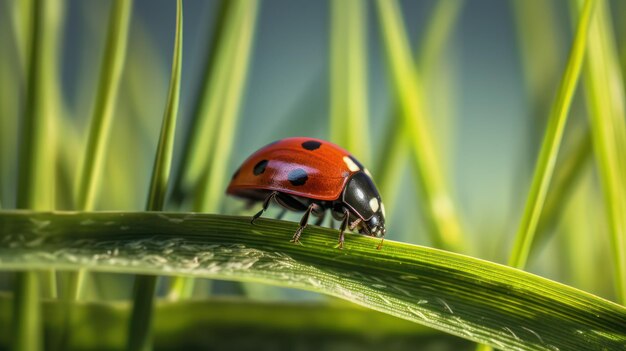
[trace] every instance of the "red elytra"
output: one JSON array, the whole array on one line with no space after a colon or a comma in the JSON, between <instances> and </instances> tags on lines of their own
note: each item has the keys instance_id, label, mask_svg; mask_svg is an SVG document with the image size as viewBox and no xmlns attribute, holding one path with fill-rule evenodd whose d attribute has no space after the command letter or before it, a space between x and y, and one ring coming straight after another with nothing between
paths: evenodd
<instances>
[{"instance_id":1,"label":"red elytra","mask_svg":"<svg viewBox=\"0 0 626 351\"><path fill-rule=\"evenodd\" d=\"M351 154L335 144L319 139L300 137L294 137L280 140L263 147L248 158L235 173L226 192L232 195L242 195L248 199L252 193L248 190L272 190L313 199L330 201L335 200L339 197L349 177L363 168Z\"/></svg>"}]
</instances>

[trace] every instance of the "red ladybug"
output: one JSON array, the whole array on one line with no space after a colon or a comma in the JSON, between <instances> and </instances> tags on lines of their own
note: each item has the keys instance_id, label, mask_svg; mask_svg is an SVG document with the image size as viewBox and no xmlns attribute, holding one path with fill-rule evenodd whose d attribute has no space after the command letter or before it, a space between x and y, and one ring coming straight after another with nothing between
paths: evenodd
<instances>
[{"instance_id":1,"label":"red ladybug","mask_svg":"<svg viewBox=\"0 0 626 351\"><path fill-rule=\"evenodd\" d=\"M311 213L318 218L316 226L323 221L327 209L330 209L334 218L341 221L339 243L339 248L343 247L345 228L358 229L359 233L383 238L385 234L385 216L384 207L377 189L368 171L350 153L336 145L324 140L301 137L281 139L265 146L250 156L234 174L227 190L228 194L254 201L263 201L262 209L252 217L252 223L263 214L273 200L286 209L294 211L305 211L299 226L291 241L298 243L301 234L308 222Z\"/></svg>"}]
</instances>

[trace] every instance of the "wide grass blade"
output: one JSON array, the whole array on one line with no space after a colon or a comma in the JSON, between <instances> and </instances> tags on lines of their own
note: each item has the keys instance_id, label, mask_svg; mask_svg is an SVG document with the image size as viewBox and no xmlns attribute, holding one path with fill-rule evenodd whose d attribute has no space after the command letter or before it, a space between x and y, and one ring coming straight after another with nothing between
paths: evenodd
<instances>
[{"instance_id":1,"label":"wide grass blade","mask_svg":"<svg viewBox=\"0 0 626 351\"><path fill-rule=\"evenodd\" d=\"M577 27L567 66L565 71L555 100L551 110L545 135L542 144L523 214L509 261L510 265L519 268L525 267L534 238L541 213L543 209L546 196L553 173L569 110L582 66L587 41L589 25L593 11L594 0L587 0Z\"/></svg>"},{"instance_id":2,"label":"wide grass blade","mask_svg":"<svg viewBox=\"0 0 626 351\"><path fill-rule=\"evenodd\" d=\"M461 227L447 186L444 179L431 136L431 129L425 116L424 100L418 75L415 68L398 3L396 1L378 0L377 4L386 50L386 54L393 86L399 106L399 111L408 135L409 145L412 152L412 160L417 171L416 177L421 189L421 201L423 210L428 223L432 242L435 246L455 251L461 251L464 247Z\"/></svg>"},{"instance_id":3,"label":"wide grass blade","mask_svg":"<svg viewBox=\"0 0 626 351\"><path fill-rule=\"evenodd\" d=\"M312 226L305 231L301 246L288 242L297 224L264 219L251 226L248 218L191 213L93 213L67 212L45 213L14 211L0 213L0 270L30 270L47 268L75 270L81 268L104 272L165 275L169 274L242 281L252 281L315 291L334 296L392 315L498 348L519 350L574 349L578 350L621 349L626 342L626 308L570 287L509 267L440 250L389 241L382 250L376 250L378 240L360 235L348 235L344 251L336 249L336 230Z\"/></svg>"},{"instance_id":4,"label":"wide grass blade","mask_svg":"<svg viewBox=\"0 0 626 351\"><path fill-rule=\"evenodd\" d=\"M106 154L110 128L112 123L114 109L116 104L118 89L124 67L125 57L127 47L128 33L133 1L129 0L117 0L112 3L109 24L109 30L101 69L98 81L95 104L92 113L85 151L80 168L80 173L77 178L76 201L75 208L82 210L92 210L95 204L96 194Z\"/></svg>"},{"instance_id":5,"label":"wide grass blade","mask_svg":"<svg viewBox=\"0 0 626 351\"><path fill-rule=\"evenodd\" d=\"M585 69L585 89L588 103L593 145L600 177L609 227L614 265L613 269L617 300L626 305L626 188L623 183L626 178L626 107L625 94L615 41L612 31L611 16L608 3L603 0L598 0L596 14L591 24ZM584 7L579 15L585 16Z\"/></svg>"},{"instance_id":6,"label":"wide grass blade","mask_svg":"<svg viewBox=\"0 0 626 351\"><path fill-rule=\"evenodd\" d=\"M170 176L170 169L174 144L175 130L178 111L181 81L183 38L183 15L182 0L178 0L176 4L176 25L171 74L167 101L151 179L149 195L146 207L148 211L162 211ZM152 316L154 299L157 283L157 276L151 275L140 275L135 278L133 306L129 328L127 350L146 350L151 349L152 337Z\"/></svg>"},{"instance_id":7,"label":"wide grass blade","mask_svg":"<svg viewBox=\"0 0 626 351\"><path fill-rule=\"evenodd\" d=\"M344 1L331 1L330 62L330 140L345 148L355 155L361 162L367 165L370 161L370 140L368 115L367 54L367 3L360 0L348 0Z\"/></svg>"}]
</instances>

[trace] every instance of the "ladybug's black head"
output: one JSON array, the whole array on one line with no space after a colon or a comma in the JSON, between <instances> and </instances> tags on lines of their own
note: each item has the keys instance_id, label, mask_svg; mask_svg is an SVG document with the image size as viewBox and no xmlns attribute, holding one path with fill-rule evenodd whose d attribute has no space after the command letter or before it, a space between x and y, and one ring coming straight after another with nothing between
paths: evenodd
<instances>
[{"instance_id":1,"label":"ladybug's black head","mask_svg":"<svg viewBox=\"0 0 626 351\"><path fill-rule=\"evenodd\" d=\"M353 213L361 219L362 223L359 227L359 233L373 235L377 237L381 237L385 235L385 218L384 207L377 189L369 175L362 171L354 174L348 181L342 195L342 200L344 204L351 209Z\"/></svg>"}]
</instances>

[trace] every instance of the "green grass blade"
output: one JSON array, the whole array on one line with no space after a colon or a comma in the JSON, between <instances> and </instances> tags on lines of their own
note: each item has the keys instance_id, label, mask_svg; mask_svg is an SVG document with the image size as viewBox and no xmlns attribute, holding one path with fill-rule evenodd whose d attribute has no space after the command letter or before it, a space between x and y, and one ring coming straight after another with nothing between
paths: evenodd
<instances>
[{"instance_id":1,"label":"green grass blade","mask_svg":"<svg viewBox=\"0 0 626 351\"><path fill-rule=\"evenodd\" d=\"M330 64L330 140L342 146L352 153L363 163L367 165L370 161L370 140L368 114L367 83L367 4L359 0L349 0L345 1L331 1Z\"/></svg>"},{"instance_id":2,"label":"green grass blade","mask_svg":"<svg viewBox=\"0 0 626 351\"><path fill-rule=\"evenodd\" d=\"M514 246L509 259L509 264L514 267L523 268L526 264L535 234L553 172L570 106L580 73L586 47L589 25L593 10L594 0L587 0L584 10L577 27L567 66L550 113L547 127L534 173L532 182L520 225L517 232Z\"/></svg>"},{"instance_id":3,"label":"green grass blade","mask_svg":"<svg viewBox=\"0 0 626 351\"><path fill-rule=\"evenodd\" d=\"M76 193L76 208L82 210L93 210L95 203L96 193L106 154L110 128L112 123L114 109L116 104L118 89L124 67L125 57L127 47L128 33L133 1L128 0L117 0L112 3L109 24L109 30L101 69L99 77L95 103L90 123L85 152L82 158Z\"/></svg>"},{"instance_id":4,"label":"green grass blade","mask_svg":"<svg viewBox=\"0 0 626 351\"><path fill-rule=\"evenodd\" d=\"M172 70L170 79L168 97L163 120L150 186L149 196L146 209L150 211L159 211L163 210L165 197L169 181L174 142L175 132L179 102L181 82L183 37L182 26L182 0L177 0L176 32L173 52L172 66Z\"/></svg>"},{"instance_id":5,"label":"green grass blade","mask_svg":"<svg viewBox=\"0 0 626 351\"><path fill-rule=\"evenodd\" d=\"M338 297L392 315L498 348L519 350L572 349L580 350L621 349L626 342L626 308L589 294L514 268L440 250L389 241L382 250L376 250L378 240L360 235L348 235L345 250L335 249L337 230L311 226L304 233L301 246L288 242L297 223L260 219L255 226L250 225L249 218L191 213L92 213L70 212L43 213L13 211L0 213L0 270L71 269L86 268L90 270L132 274L181 275L217 279L258 282L314 291Z\"/></svg>"},{"instance_id":6,"label":"green grass blade","mask_svg":"<svg viewBox=\"0 0 626 351\"><path fill-rule=\"evenodd\" d=\"M430 228L429 232L434 245L451 250L459 251L464 247L460 223L458 218L440 167L431 137L431 129L424 115L423 95L421 89L418 75L415 69L398 3L394 1L378 0L377 4L386 50L386 54L394 89L399 106L404 125L409 135L410 147L412 154L412 159L417 171L417 180L421 188L421 202Z\"/></svg>"},{"instance_id":7,"label":"green grass blade","mask_svg":"<svg viewBox=\"0 0 626 351\"><path fill-rule=\"evenodd\" d=\"M39 280L35 271L28 271L17 274L16 283L16 287L14 295L16 298L13 308L13 315L12 324L13 332L11 349L21 351L39 350L43 349L40 302L39 297Z\"/></svg>"},{"instance_id":8,"label":"green grass blade","mask_svg":"<svg viewBox=\"0 0 626 351\"><path fill-rule=\"evenodd\" d=\"M565 49L562 45L565 41L558 25L559 23L555 9L555 3L541 0L515 0L511 2L514 11L520 55L523 69L526 92L529 101L530 121L530 126L528 130L530 163L531 168L540 143L540 137L545 127L546 116L549 112L552 96L557 86L560 73L560 67Z\"/></svg>"},{"instance_id":9,"label":"green grass blade","mask_svg":"<svg viewBox=\"0 0 626 351\"><path fill-rule=\"evenodd\" d=\"M378 155L378 161L373 173L385 200L386 208L392 209L399 193L401 183L397 178L402 174L408 155L407 131L398 112L399 108L395 105L393 110L387 118L387 131L383 140L381 151ZM427 77L444 52L445 45L449 42L465 1L451 0L444 0L437 3L427 27L426 33L417 52L417 72L423 72Z\"/></svg>"},{"instance_id":10,"label":"green grass blade","mask_svg":"<svg viewBox=\"0 0 626 351\"><path fill-rule=\"evenodd\" d=\"M239 1L228 1L224 0L219 3L219 8L216 14L214 33L208 46L206 64L203 68L203 77L201 89L194 107L191 124L187 131L182 157L173 187L173 200L180 205L188 196L195 193L215 151L215 143L224 100L224 96L229 79L230 66L237 54L235 42L243 15L241 8L243 3Z\"/></svg>"},{"instance_id":11,"label":"green grass blade","mask_svg":"<svg viewBox=\"0 0 626 351\"><path fill-rule=\"evenodd\" d=\"M148 211L162 211L169 181L179 101L181 81L183 38L183 15L182 0L178 0L176 7L176 25L171 74L169 86L168 98L164 114L162 125L150 186L149 195L146 207ZM157 276L151 275L140 275L135 278L134 289L133 306L129 328L127 350L148 350L152 348L152 327L153 319L152 314L157 281Z\"/></svg>"},{"instance_id":12,"label":"green grass blade","mask_svg":"<svg viewBox=\"0 0 626 351\"><path fill-rule=\"evenodd\" d=\"M587 51L588 58L584 73L594 151L603 191L606 211L608 219L614 265L614 272L617 300L626 305L626 188L623 183L626 178L626 161L623 157L626 153L626 130L625 95L622 77L620 70L615 41L612 31L611 16L608 3L603 0L598 1L596 16L592 22L589 34L589 43ZM580 16L585 16L583 11Z\"/></svg>"},{"instance_id":13,"label":"green grass blade","mask_svg":"<svg viewBox=\"0 0 626 351\"><path fill-rule=\"evenodd\" d=\"M320 349L335 349L353 345L359 349L372 350L385 349L391 342L395 349L409 349L418 344L428 349L428 345L436 344L439 350L458 350L470 344L463 340L417 324L351 304L334 301L328 303L258 302L240 299L226 298L220 299L185 301L173 303L166 300L158 301L155 306L154 317L154 343L160 349L245 349L268 350L297 348L302 345L315 345ZM117 350L124 348L125 325L130 313L130 305L125 302L94 303L76 302L70 304L75 316L69 329L73 330L67 343L67 349L74 350L100 349ZM44 301L43 308L44 328L54 335L59 329L58 316L64 312L65 305L57 301ZM12 298L0 293L0 331L10 327L10 316L2 312L11 310ZM234 339L226 335L240 335L243 328L255 331L242 338ZM0 348L9 344L4 334L0 333Z\"/></svg>"},{"instance_id":14,"label":"green grass blade","mask_svg":"<svg viewBox=\"0 0 626 351\"><path fill-rule=\"evenodd\" d=\"M196 211L209 212L218 212L225 186L225 182L228 177L227 168L234 140L240 107L245 85L255 31L258 8L258 0L237 0L235 11L240 20L236 22L237 27L226 53L232 61L224 62L226 74L223 78L226 80L222 98L215 113L219 116L219 132L215 137L215 143L209 165L200 179L199 192L194 208ZM193 150L198 153L205 150Z\"/></svg>"},{"instance_id":15,"label":"green grass blade","mask_svg":"<svg viewBox=\"0 0 626 351\"><path fill-rule=\"evenodd\" d=\"M202 174L197 178L194 211L205 212L219 212L224 193L225 183L228 178L227 170L231 152L233 147L239 112L244 91L255 31L258 8L258 1L238 0L233 2L233 8L229 15L234 17L227 20L229 27L224 33L221 50L218 54L215 65L216 75L212 80L206 98L209 104L206 119L202 130L220 130L213 137L197 135L198 138L205 140L213 146L207 150L199 149L192 149L188 152L203 156L206 161L202 162L205 166ZM188 279L180 278L174 280L169 296L173 299L180 297L189 297L193 291L193 281ZM194 170L195 162L192 155L188 171ZM196 129L196 134L201 131ZM193 172L188 174L193 177Z\"/></svg>"},{"instance_id":16,"label":"green grass blade","mask_svg":"<svg viewBox=\"0 0 626 351\"><path fill-rule=\"evenodd\" d=\"M24 117L21 124L17 186L17 207L29 209L52 209L54 205L54 161L56 156L54 138L54 110L50 100L51 90L55 88L52 82L55 59L55 34L58 34L59 23L57 13L57 4L37 1L31 6L32 29L27 32L31 35L28 53L28 62L26 104L24 110ZM14 292L19 299L15 306L14 316L13 348L17 350L37 350L41 348L41 329L39 311L39 278L37 272L20 272L18 276ZM44 290L54 295L53 289L55 285L51 279Z\"/></svg>"},{"instance_id":17,"label":"green grass blade","mask_svg":"<svg viewBox=\"0 0 626 351\"><path fill-rule=\"evenodd\" d=\"M33 24L29 63L26 101L20 135L20 157L18 167L18 182L17 207L32 209L52 209L54 205L53 193L54 175L53 167L56 154L54 150L54 125L53 120L54 112L50 112L50 80L52 72L55 68L50 63L55 61L51 59L55 49L50 41L56 30L53 16L56 5L38 2L32 7L33 15Z\"/></svg>"}]
</instances>

